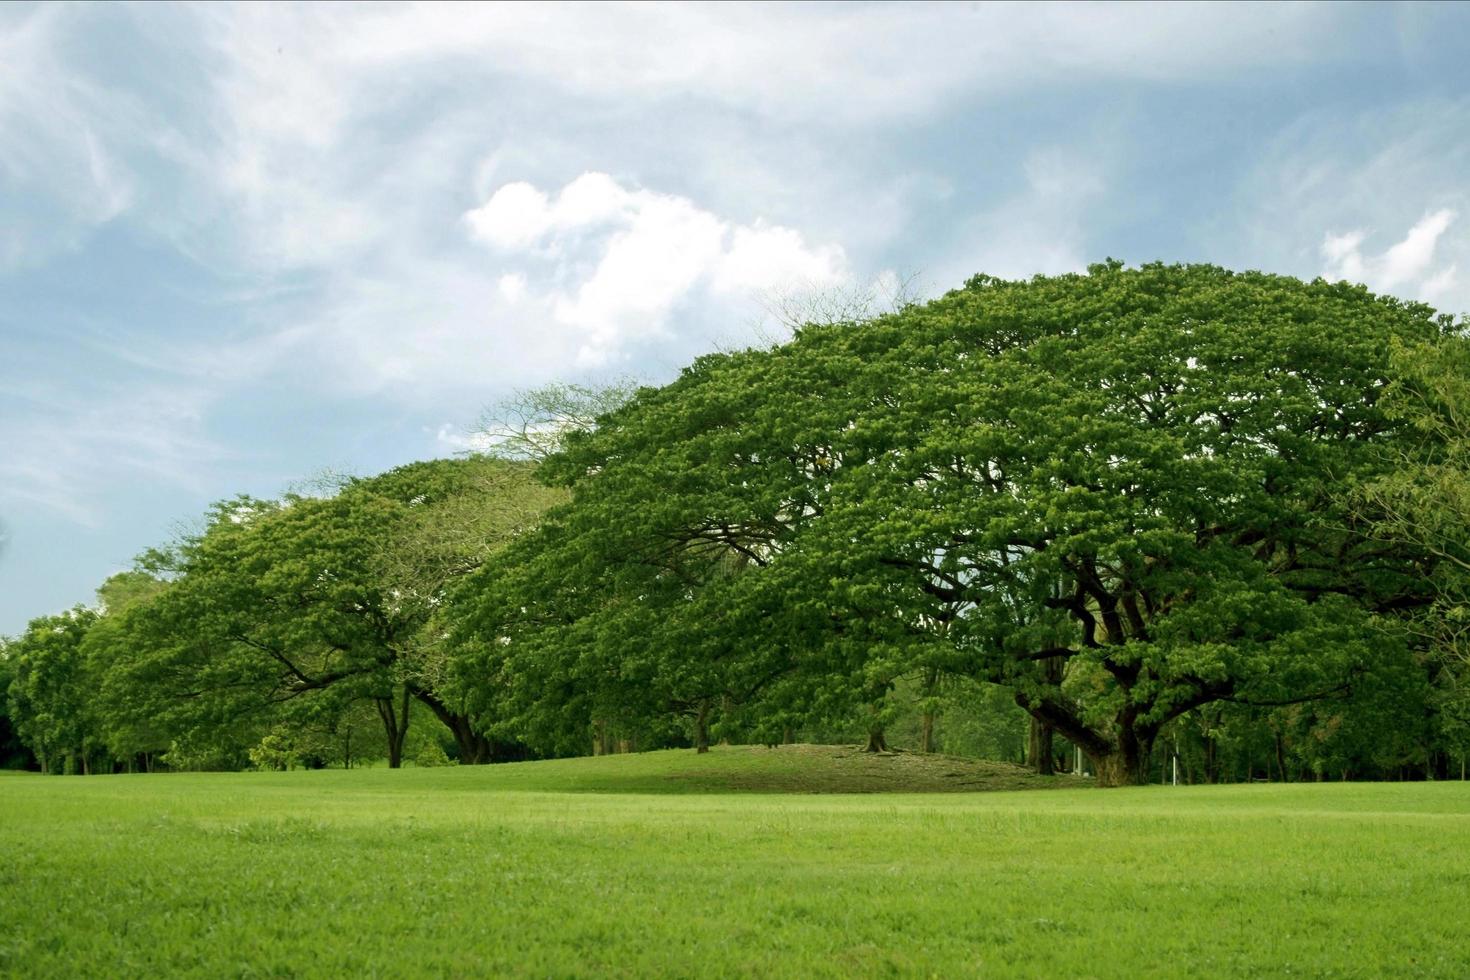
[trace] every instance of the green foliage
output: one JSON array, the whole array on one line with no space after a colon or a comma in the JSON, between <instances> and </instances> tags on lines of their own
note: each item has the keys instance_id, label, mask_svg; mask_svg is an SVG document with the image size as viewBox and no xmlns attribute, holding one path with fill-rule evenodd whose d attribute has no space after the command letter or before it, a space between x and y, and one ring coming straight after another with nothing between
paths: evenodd
<instances>
[{"instance_id":1,"label":"green foliage","mask_svg":"<svg viewBox=\"0 0 1470 980\"><path fill-rule=\"evenodd\" d=\"M437 767L450 765L451 761L441 745L432 741L426 741L413 756L414 766L423 767Z\"/></svg>"},{"instance_id":2,"label":"green foliage","mask_svg":"<svg viewBox=\"0 0 1470 980\"><path fill-rule=\"evenodd\" d=\"M1414 437L1397 446L1392 468L1362 488L1357 501L1359 519L1385 544L1415 552L1431 600L1392 622L1389 627L1403 630L1425 653L1425 673L1431 689L1428 708L1437 715L1444 745L1462 755L1470 748L1465 719L1470 716L1470 341L1462 333L1437 344L1396 344L1392 353L1397 378L1385 393L1384 410L1409 427Z\"/></svg>"},{"instance_id":3,"label":"green foliage","mask_svg":"<svg viewBox=\"0 0 1470 980\"><path fill-rule=\"evenodd\" d=\"M425 703L461 740L461 759L474 762L482 741L449 680L436 616L452 580L479 566L529 525L560 493L531 482L530 464L478 458L411 464L370 479L350 480L332 497L289 496L279 502L239 498L216 506L201 532L145 560L145 570L167 578L167 584L134 588L96 656L110 661L108 694L128 724L119 726L118 742L164 740L173 759L228 756L256 743L277 725L327 729L358 701L373 703L385 728L390 765L398 764L409 724L409 698Z\"/></svg>"},{"instance_id":4,"label":"green foliage","mask_svg":"<svg viewBox=\"0 0 1470 980\"><path fill-rule=\"evenodd\" d=\"M8 695L15 667L9 655L10 641L0 636L0 769L27 769L35 763L34 756L15 730L13 712Z\"/></svg>"},{"instance_id":5,"label":"green foliage","mask_svg":"<svg viewBox=\"0 0 1470 980\"><path fill-rule=\"evenodd\" d=\"M1033 715L1082 747L1110 782L1143 779L1153 742L1170 721L1212 701L1279 702L1345 692L1365 669L1409 656L1400 640L1371 629L1372 616L1421 598L1412 563L1352 530L1341 489L1385 472L1384 452L1405 437L1405 427L1377 404L1391 380L1391 343L1439 343L1450 327L1427 309L1351 287L1200 266L1124 268L1115 262L1078 275L1009 283L980 276L939 300L858 325L810 325L785 347L703 357L664 389L645 389L589 432L572 432L545 475L575 493L517 553L517 562L474 578L459 629L480 643L473 670L527 685L518 709L530 720L556 706L582 720L659 710L695 715L706 705L759 701L770 716L883 718L886 693L903 677L934 670L1005 685Z\"/></svg>"},{"instance_id":6,"label":"green foliage","mask_svg":"<svg viewBox=\"0 0 1470 980\"><path fill-rule=\"evenodd\" d=\"M248 757L253 768L264 771L283 771L296 768L300 761L296 752L292 748L288 735L273 732L267 735L254 747L248 750Z\"/></svg>"},{"instance_id":7,"label":"green foliage","mask_svg":"<svg viewBox=\"0 0 1470 980\"><path fill-rule=\"evenodd\" d=\"M522 394L484 422L488 454L413 464L272 501L241 496L213 507L199 529L102 584L96 608L41 620L0 650L6 725L46 770L351 766L369 758L478 761L800 739L1069 763L1080 750L1104 784L1160 779L1177 757L1187 780L1445 777L1470 748L1470 345L1450 318L1352 286L1193 266L1106 264L1074 275L1008 282L980 276L936 301L877 315L832 316L832 304L784 345L701 357L666 387L552 385Z\"/></svg>"},{"instance_id":8,"label":"green foliage","mask_svg":"<svg viewBox=\"0 0 1470 980\"><path fill-rule=\"evenodd\" d=\"M20 638L7 644L6 655L11 671L8 714L20 739L30 748L44 772L87 772L103 747L95 705L90 695L96 684L81 649L85 635L97 620L97 612L78 606L64 614L34 619Z\"/></svg>"}]
</instances>

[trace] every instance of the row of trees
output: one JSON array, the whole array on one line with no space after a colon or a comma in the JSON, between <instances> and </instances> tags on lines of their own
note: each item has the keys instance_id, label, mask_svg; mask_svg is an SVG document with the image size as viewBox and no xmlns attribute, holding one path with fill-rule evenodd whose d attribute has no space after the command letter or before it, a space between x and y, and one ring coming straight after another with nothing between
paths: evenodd
<instances>
[{"instance_id":1,"label":"row of trees","mask_svg":"<svg viewBox=\"0 0 1470 980\"><path fill-rule=\"evenodd\" d=\"M375 478L348 480L318 496L291 495L275 502L241 497L214 506L198 531L141 557L135 570L113 577L99 591L99 605L37 620L7 651L12 725L43 768L86 772L99 765L151 768L159 758L178 768L231 768L248 763L251 749L274 746L260 758L350 759L379 751L396 767L401 763L413 715L427 713L442 723L461 762L483 762L515 752L474 725L464 705L467 695L449 676L441 619L448 584L484 563L564 494L533 482L530 463L480 458L411 464ZM377 738L364 714L382 723Z\"/></svg>"},{"instance_id":2,"label":"row of trees","mask_svg":"<svg viewBox=\"0 0 1470 980\"><path fill-rule=\"evenodd\" d=\"M7 649L12 725L46 768L150 763L227 766L273 758L372 710L391 766L400 763L415 711L439 720L461 763L602 749L857 734L878 751L900 730L916 749L961 748L1025 757L1044 772L1077 759L1110 786L1149 780L1167 753L1194 779L1447 775L1466 750L1466 629L1470 624L1470 429L1470 349L1453 319L1352 286L1193 266L1105 264L1078 275L1007 282L980 276L936 301L857 321L804 325L787 344L703 357L661 389L546 389L487 423L499 439L490 455L413 465L316 495L219 504L200 530L105 585L99 607L38 621Z\"/></svg>"}]
</instances>

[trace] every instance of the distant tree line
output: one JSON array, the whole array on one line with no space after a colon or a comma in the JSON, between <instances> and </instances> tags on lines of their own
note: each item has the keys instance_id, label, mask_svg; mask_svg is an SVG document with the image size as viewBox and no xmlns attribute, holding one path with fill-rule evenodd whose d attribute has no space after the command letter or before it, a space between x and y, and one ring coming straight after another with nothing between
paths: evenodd
<instances>
[{"instance_id":1,"label":"distant tree line","mask_svg":"<svg viewBox=\"0 0 1470 980\"><path fill-rule=\"evenodd\" d=\"M1470 357L1462 322L1359 287L1197 266L1102 264L1083 274L1011 282L980 276L933 302L801 326L789 342L700 358L665 387L541 388L484 421L486 450L269 501L242 497L215 505L199 528L103 583L96 606L38 619L0 651L2 761L52 772L350 765L363 760L470 763L731 741L858 740L870 750L946 751L1025 761L1043 772L1083 769L1108 786L1174 776L1187 781L1462 777L1470 732Z\"/></svg>"}]
</instances>

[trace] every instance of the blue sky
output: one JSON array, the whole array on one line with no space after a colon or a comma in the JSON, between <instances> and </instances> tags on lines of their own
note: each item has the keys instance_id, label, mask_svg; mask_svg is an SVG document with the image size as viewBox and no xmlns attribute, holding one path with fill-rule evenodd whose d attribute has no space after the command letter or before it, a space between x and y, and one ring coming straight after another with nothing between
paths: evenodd
<instances>
[{"instance_id":1,"label":"blue sky","mask_svg":"<svg viewBox=\"0 0 1470 980\"><path fill-rule=\"evenodd\" d=\"M240 492L271 495L326 468L361 473L460 450L480 409L527 385L628 375L663 381L696 354L771 333L770 297L815 290L866 290L911 274L922 292L937 293L980 271L1009 277L1074 270L1100 259L1196 261L1358 281L1456 313L1470 309L1470 14L1466 5L972 5L668 6L30 5L0 5L0 513L8 538L0 564L0 633L17 633L29 618L89 599L97 583L221 498Z\"/></svg>"}]
</instances>

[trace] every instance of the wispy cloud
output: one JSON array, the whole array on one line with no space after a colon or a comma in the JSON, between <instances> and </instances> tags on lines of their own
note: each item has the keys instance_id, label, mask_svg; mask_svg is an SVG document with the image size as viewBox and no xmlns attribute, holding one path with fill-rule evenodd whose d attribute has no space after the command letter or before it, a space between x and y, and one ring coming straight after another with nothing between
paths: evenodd
<instances>
[{"instance_id":1,"label":"wispy cloud","mask_svg":"<svg viewBox=\"0 0 1470 980\"><path fill-rule=\"evenodd\" d=\"M463 426L452 423L443 423L434 433L435 441L442 451L456 454L470 452L484 452L493 447L496 441L493 435L486 432L469 430Z\"/></svg>"},{"instance_id":2,"label":"wispy cloud","mask_svg":"<svg viewBox=\"0 0 1470 980\"><path fill-rule=\"evenodd\" d=\"M1323 239L1322 254L1326 264L1324 275L1331 279L1344 279L1367 284L1380 292L1394 292L1417 286L1416 293L1425 299L1444 294L1454 283L1455 269L1453 264L1432 271L1437 244L1456 218L1456 213L1449 209L1439 209L1424 216L1410 229L1405 237L1378 255L1363 255L1362 247L1368 236L1366 232L1359 230L1338 234L1328 233Z\"/></svg>"},{"instance_id":3,"label":"wispy cloud","mask_svg":"<svg viewBox=\"0 0 1470 980\"><path fill-rule=\"evenodd\" d=\"M693 95L772 116L863 124L932 111L960 91L1001 93L1077 78L1207 79L1224 77L1258 64L1302 63L1336 56L1345 42L1326 29L1338 14L1312 5L1193 5L1183 8L1098 4L990 4L958 9L941 5L652 5L629 3L551 5L389 6L349 11L277 9L253 13L233 29L295 31L338 72L453 60L494 66L496 71L544 81L582 96L608 100ZM288 120L300 110L287 105Z\"/></svg>"},{"instance_id":4,"label":"wispy cloud","mask_svg":"<svg viewBox=\"0 0 1470 980\"><path fill-rule=\"evenodd\" d=\"M109 487L133 481L197 490L204 488L209 466L233 455L206 435L204 422L207 393L174 388L157 388L149 390L111 390L82 405L50 392L32 390L23 407L12 395L11 404L0 415L0 443L6 447L0 458L0 511L17 504L50 511L86 526L98 527L107 511Z\"/></svg>"},{"instance_id":5,"label":"wispy cloud","mask_svg":"<svg viewBox=\"0 0 1470 980\"><path fill-rule=\"evenodd\" d=\"M73 71L61 51L61 43L75 19L75 12L59 6L24 7L0 19L0 63L5 66L0 88L0 269L35 266L59 249L69 248L97 227L112 220L131 206L135 195L134 178L118 145L132 142L126 126L137 117L131 106L86 76Z\"/></svg>"},{"instance_id":6,"label":"wispy cloud","mask_svg":"<svg viewBox=\"0 0 1470 980\"><path fill-rule=\"evenodd\" d=\"M1092 258L1085 232L1091 210L1105 197L1107 152L1096 145L1085 147L1052 147L1033 151L1019 162L1020 184L1010 196L967 218L950 247L949 261L938 270L945 285L955 284L978 271L1006 278L1025 278L1038 274L1057 274L1082 270Z\"/></svg>"},{"instance_id":7,"label":"wispy cloud","mask_svg":"<svg viewBox=\"0 0 1470 980\"><path fill-rule=\"evenodd\" d=\"M1256 170L1241 183L1236 199L1246 235L1235 235L1237 248L1250 250L1251 263L1307 276L1318 275L1364 283L1376 291L1427 301L1452 313L1470 310L1470 294L1456 274L1470 259L1470 235L1460 217L1470 209L1470 191L1464 180L1470 164L1470 100L1427 99L1357 114L1317 113L1284 130L1263 152Z\"/></svg>"}]
</instances>

